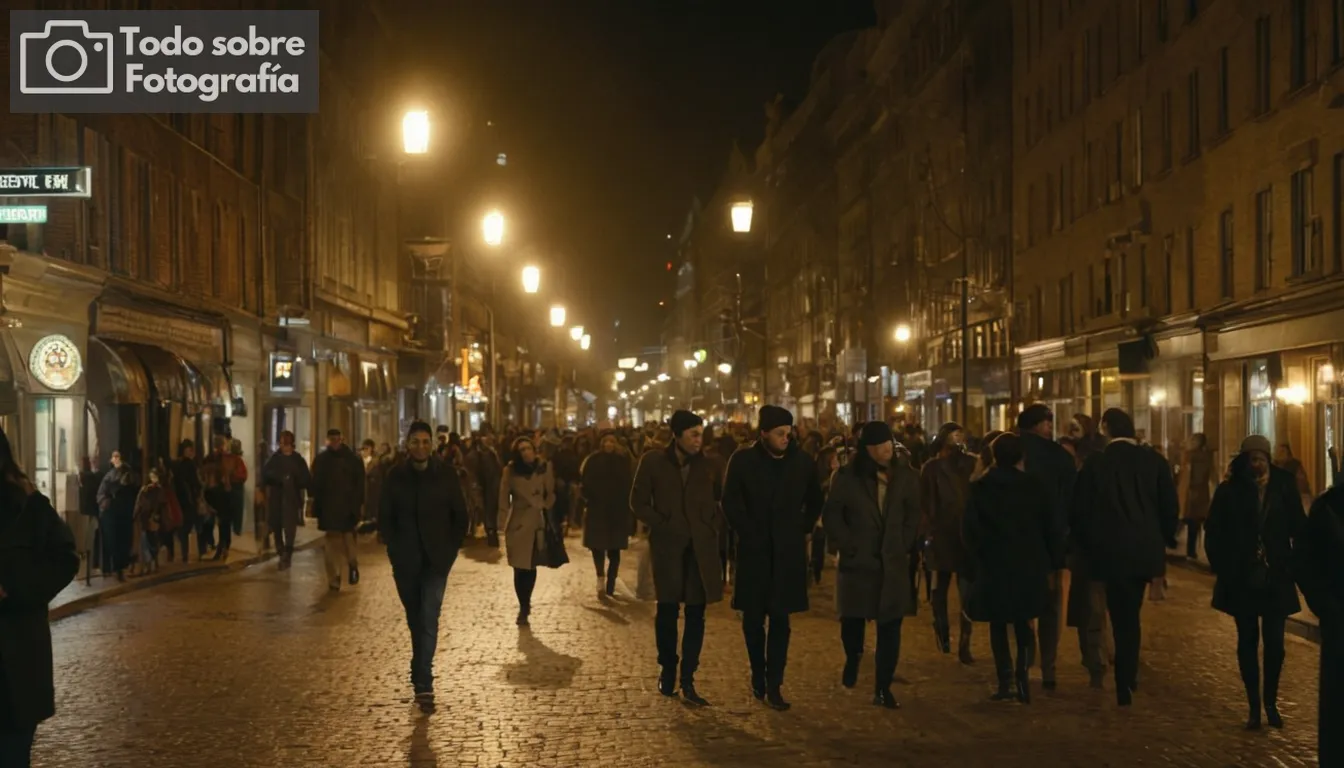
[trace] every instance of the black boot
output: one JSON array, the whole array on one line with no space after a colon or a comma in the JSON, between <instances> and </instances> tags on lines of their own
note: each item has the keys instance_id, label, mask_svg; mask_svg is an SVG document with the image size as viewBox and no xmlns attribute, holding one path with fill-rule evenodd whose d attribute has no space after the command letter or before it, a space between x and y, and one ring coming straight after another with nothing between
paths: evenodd
<instances>
[{"instance_id":1,"label":"black boot","mask_svg":"<svg viewBox=\"0 0 1344 768\"><path fill-rule=\"evenodd\" d=\"M997 692L991 695L990 699L993 701L1011 701L1016 699L1016 693L1012 681L1004 677L1000 677Z\"/></svg>"},{"instance_id":2,"label":"black boot","mask_svg":"<svg viewBox=\"0 0 1344 768\"><path fill-rule=\"evenodd\" d=\"M889 688L879 688L875 694L873 700L874 705L889 709L899 709L901 705L897 701Z\"/></svg>"},{"instance_id":3,"label":"black boot","mask_svg":"<svg viewBox=\"0 0 1344 768\"><path fill-rule=\"evenodd\" d=\"M1017 674L1016 681L1016 692L1018 701L1024 704L1030 704L1029 680L1026 671L1022 671Z\"/></svg>"},{"instance_id":4,"label":"black boot","mask_svg":"<svg viewBox=\"0 0 1344 768\"><path fill-rule=\"evenodd\" d=\"M705 707L711 705L708 701L698 694L691 679L683 679L681 683L681 695L684 702L689 705L697 707Z\"/></svg>"},{"instance_id":5,"label":"black boot","mask_svg":"<svg viewBox=\"0 0 1344 768\"><path fill-rule=\"evenodd\" d=\"M856 685L861 659L861 654L847 656L842 675L842 685L846 688L852 688Z\"/></svg>"},{"instance_id":6,"label":"black boot","mask_svg":"<svg viewBox=\"0 0 1344 768\"><path fill-rule=\"evenodd\" d=\"M764 701L766 693L766 679L764 673L753 670L751 678L751 690L753 697L759 701Z\"/></svg>"},{"instance_id":7,"label":"black boot","mask_svg":"<svg viewBox=\"0 0 1344 768\"><path fill-rule=\"evenodd\" d=\"M934 623L934 629L936 642L940 651L945 654L950 654L950 629L948 621L944 618L935 618Z\"/></svg>"},{"instance_id":8,"label":"black boot","mask_svg":"<svg viewBox=\"0 0 1344 768\"><path fill-rule=\"evenodd\" d=\"M658 684L658 692L664 696L669 697L676 696L676 671L675 667L664 667L661 672Z\"/></svg>"},{"instance_id":9,"label":"black boot","mask_svg":"<svg viewBox=\"0 0 1344 768\"><path fill-rule=\"evenodd\" d=\"M778 711L787 711L792 705L783 698L780 688L776 686L770 687L766 693L765 702L771 709Z\"/></svg>"},{"instance_id":10,"label":"black boot","mask_svg":"<svg viewBox=\"0 0 1344 768\"><path fill-rule=\"evenodd\" d=\"M1282 729L1284 725L1282 717L1277 706L1277 697L1279 685L1279 680L1282 668L1282 659L1277 660L1267 659L1265 664L1264 677L1264 707L1267 723L1271 728Z\"/></svg>"},{"instance_id":11,"label":"black boot","mask_svg":"<svg viewBox=\"0 0 1344 768\"><path fill-rule=\"evenodd\" d=\"M497 548L500 546L497 531L491 530L487 532L487 546L493 548Z\"/></svg>"}]
</instances>

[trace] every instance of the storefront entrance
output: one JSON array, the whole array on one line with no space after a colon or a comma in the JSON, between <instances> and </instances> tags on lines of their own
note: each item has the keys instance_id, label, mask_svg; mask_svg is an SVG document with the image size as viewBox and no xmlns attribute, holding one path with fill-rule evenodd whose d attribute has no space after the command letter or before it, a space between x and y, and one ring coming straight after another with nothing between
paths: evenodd
<instances>
[{"instance_id":1,"label":"storefront entrance","mask_svg":"<svg viewBox=\"0 0 1344 768\"><path fill-rule=\"evenodd\" d=\"M34 457L31 480L39 491L49 498L57 511L75 510L78 503L78 490L77 481L79 466L76 446L80 443L78 430L83 427L78 422L75 399L68 397L34 397L32 436L34 450Z\"/></svg>"}]
</instances>

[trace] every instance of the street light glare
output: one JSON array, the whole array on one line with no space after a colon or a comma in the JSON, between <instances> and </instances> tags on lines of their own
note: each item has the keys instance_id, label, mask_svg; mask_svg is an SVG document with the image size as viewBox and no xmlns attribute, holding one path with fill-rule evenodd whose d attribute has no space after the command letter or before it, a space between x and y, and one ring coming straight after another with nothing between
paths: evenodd
<instances>
[{"instance_id":1,"label":"street light glare","mask_svg":"<svg viewBox=\"0 0 1344 768\"><path fill-rule=\"evenodd\" d=\"M522 282L525 293L534 294L539 291L540 283L540 271L538 267L534 266L525 266L522 271Z\"/></svg>"},{"instance_id":2,"label":"street light glare","mask_svg":"<svg viewBox=\"0 0 1344 768\"><path fill-rule=\"evenodd\" d=\"M752 201L743 201L732 204L730 213L731 217L732 228L735 233L749 233L751 230L754 207Z\"/></svg>"},{"instance_id":3,"label":"street light glare","mask_svg":"<svg viewBox=\"0 0 1344 768\"><path fill-rule=\"evenodd\" d=\"M591 343L591 336L588 334L584 334L580 340L580 346L582 350L589 350Z\"/></svg>"},{"instance_id":4,"label":"street light glare","mask_svg":"<svg viewBox=\"0 0 1344 768\"><path fill-rule=\"evenodd\" d=\"M571 327L570 332L571 339L575 341L581 341L585 330L582 325Z\"/></svg>"},{"instance_id":5,"label":"street light glare","mask_svg":"<svg viewBox=\"0 0 1344 768\"><path fill-rule=\"evenodd\" d=\"M485 215L482 223L484 240L489 246L499 246L503 241L505 225L505 219L503 214L499 210L494 210Z\"/></svg>"},{"instance_id":6,"label":"street light glare","mask_svg":"<svg viewBox=\"0 0 1344 768\"><path fill-rule=\"evenodd\" d=\"M617 371L615 375L615 380L618 382L622 382L626 379L626 375L625 371Z\"/></svg>"},{"instance_id":7,"label":"street light glare","mask_svg":"<svg viewBox=\"0 0 1344 768\"><path fill-rule=\"evenodd\" d=\"M408 111L403 118L402 126L404 149L405 153L415 155L428 153L430 126L428 111Z\"/></svg>"},{"instance_id":8,"label":"street light glare","mask_svg":"<svg viewBox=\"0 0 1344 768\"><path fill-rule=\"evenodd\" d=\"M899 343L903 344L909 342L912 336L912 331L909 325L902 323L897 326L894 333L895 340Z\"/></svg>"},{"instance_id":9,"label":"street light glare","mask_svg":"<svg viewBox=\"0 0 1344 768\"><path fill-rule=\"evenodd\" d=\"M718 371L724 375L728 375L732 373L733 369L732 365L726 362L723 362L718 367Z\"/></svg>"},{"instance_id":10,"label":"street light glare","mask_svg":"<svg viewBox=\"0 0 1344 768\"><path fill-rule=\"evenodd\" d=\"M564 306L555 305L550 308L550 323L552 327L563 327L566 320L566 310Z\"/></svg>"}]
</instances>

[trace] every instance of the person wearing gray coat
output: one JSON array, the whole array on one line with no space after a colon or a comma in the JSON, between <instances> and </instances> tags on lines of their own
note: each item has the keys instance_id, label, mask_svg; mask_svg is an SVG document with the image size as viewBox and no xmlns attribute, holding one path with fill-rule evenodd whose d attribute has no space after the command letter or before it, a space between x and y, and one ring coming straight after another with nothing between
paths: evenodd
<instances>
[{"instance_id":1,"label":"person wearing gray coat","mask_svg":"<svg viewBox=\"0 0 1344 768\"><path fill-rule=\"evenodd\" d=\"M634 515L650 528L649 547L657 604L655 631L661 674L658 685L659 692L666 696L676 696L677 664L681 664L680 685L682 698L691 705L702 706L709 704L695 691L694 680L704 639L706 605L723 600L723 581L718 549L719 538L717 524L720 483L712 462L702 454L703 420L689 411L676 411L670 421L674 440L665 450L651 450L643 455L636 473L629 501ZM677 628L681 604L685 604L686 618L680 660L677 655Z\"/></svg>"},{"instance_id":2,"label":"person wearing gray coat","mask_svg":"<svg viewBox=\"0 0 1344 768\"><path fill-rule=\"evenodd\" d=\"M890 690L899 658L903 618L915 614L916 602L912 596L909 560L920 527L919 476L905 461L894 459L894 437L886 423L876 421L865 424L860 433L858 453L852 462L836 471L822 516L828 539L839 552L836 588L836 603L846 660L841 683L847 688L856 685L867 620L877 623L875 705L895 710L900 706Z\"/></svg>"},{"instance_id":3,"label":"person wearing gray coat","mask_svg":"<svg viewBox=\"0 0 1344 768\"><path fill-rule=\"evenodd\" d=\"M505 520L505 540L508 564L514 569L514 586L519 605L517 625L521 627L529 626L532 595L537 577L536 551L545 532L556 499L554 474L549 463L539 460L534 444L528 438L520 437L513 442L512 459L503 472L498 497L500 519Z\"/></svg>"}]
</instances>

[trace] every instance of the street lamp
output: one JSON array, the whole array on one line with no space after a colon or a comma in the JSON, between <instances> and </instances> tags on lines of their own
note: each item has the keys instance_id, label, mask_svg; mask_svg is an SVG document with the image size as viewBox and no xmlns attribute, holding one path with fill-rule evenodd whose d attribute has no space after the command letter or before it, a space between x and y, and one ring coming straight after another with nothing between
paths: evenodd
<instances>
[{"instance_id":1,"label":"street lamp","mask_svg":"<svg viewBox=\"0 0 1344 768\"><path fill-rule=\"evenodd\" d=\"M698 363L695 359L686 359L683 364L685 368L689 371L697 367Z\"/></svg>"},{"instance_id":2,"label":"street lamp","mask_svg":"<svg viewBox=\"0 0 1344 768\"><path fill-rule=\"evenodd\" d=\"M901 322L895 329L894 335L896 342L903 344L908 343L912 337L912 331L909 325Z\"/></svg>"},{"instance_id":3,"label":"street lamp","mask_svg":"<svg viewBox=\"0 0 1344 768\"><path fill-rule=\"evenodd\" d=\"M522 271L522 282L525 293L534 294L539 291L540 283L540 271L538 267L534 266L525 266Z\"/></svg>"},{"instance_id":4,"label":"street lamp","mask_svg":"<svg viewBox=\"0 0 1344 768\"><path fill-rule=\"evenodd\" d=\"M730 210L732 228L735 233L749 233L751 230L753 214L753 204L750 200L733 203Z\"/></svg>"},{"instance_id":5,"label":"street lamp","mask_svg":"<svg viewBox=\"0 0 1344 768\"><path fill-rule=\"evenodd\" d=\"M615 381L622 382L626 379L626 375L625 371L617 371L615 375Z\"/></svg>"},{"instance_id":6,"label":"street lamp","mask_svg":"<svg viewBox=\"0 0 1344 768\"><path fill-rule=\"evenodd\" d=\"M409 111L404 114L402 125L404 152L413 155L426 154L428 150L430 131L430 125L428 111Z\"/></svg>"},{"instance_id":7,"label":"street lamp","mask_svg":"<svg viewBox=\"0 0 1344 768\"><path fill-rule=\"evenodd\" d=\"M718 367L718 371L724 375L728 375L732 373L733 369L732 365L726 362L723 362Z\"/></svg>"},{"instance_id":8,"label":"street lamp","mask_svg":"<svg viewBox=\"0 0 1344 768\"><path fill-rule=\"evenodd\" d=\"M555 305L550 308L550 325L557 328L564 326L566 319L566 311L565 307L559 305Z\"/></svg>"},{"instance_id":9,"label":"street lamp","mask_svg":"<svg viewBox=\"0 0 1344 768\"><path fill-rule=\"evenodd\" d=\"M584 334L580 340L580 345L581 349L586 351L590 348L591 342L591 336L588 334Z\"/></svg>"},{"instance_id":10,"label":"street lamp","mask_svg":"<svg viewBox=\"0 0 1344 768\"><path fill-rule=\"evenodd\" d=\"M505 225L505 219L502 213L497 210L493 210L484 217L482 222L483 234L484 239L487 245L497 247L502 243Z\"/></svg>"},{"instance_id":11,"label":"street lamp","mask_svg":"<svg viewBox=\"0 0 1344 768\"><path fill-rule=\"evenodd\" d=\"M577 326L571 327L570 332L571 339L577 342L581 340L584 335L584 328L581 324Z\"/></svg>"}]
</instances>

